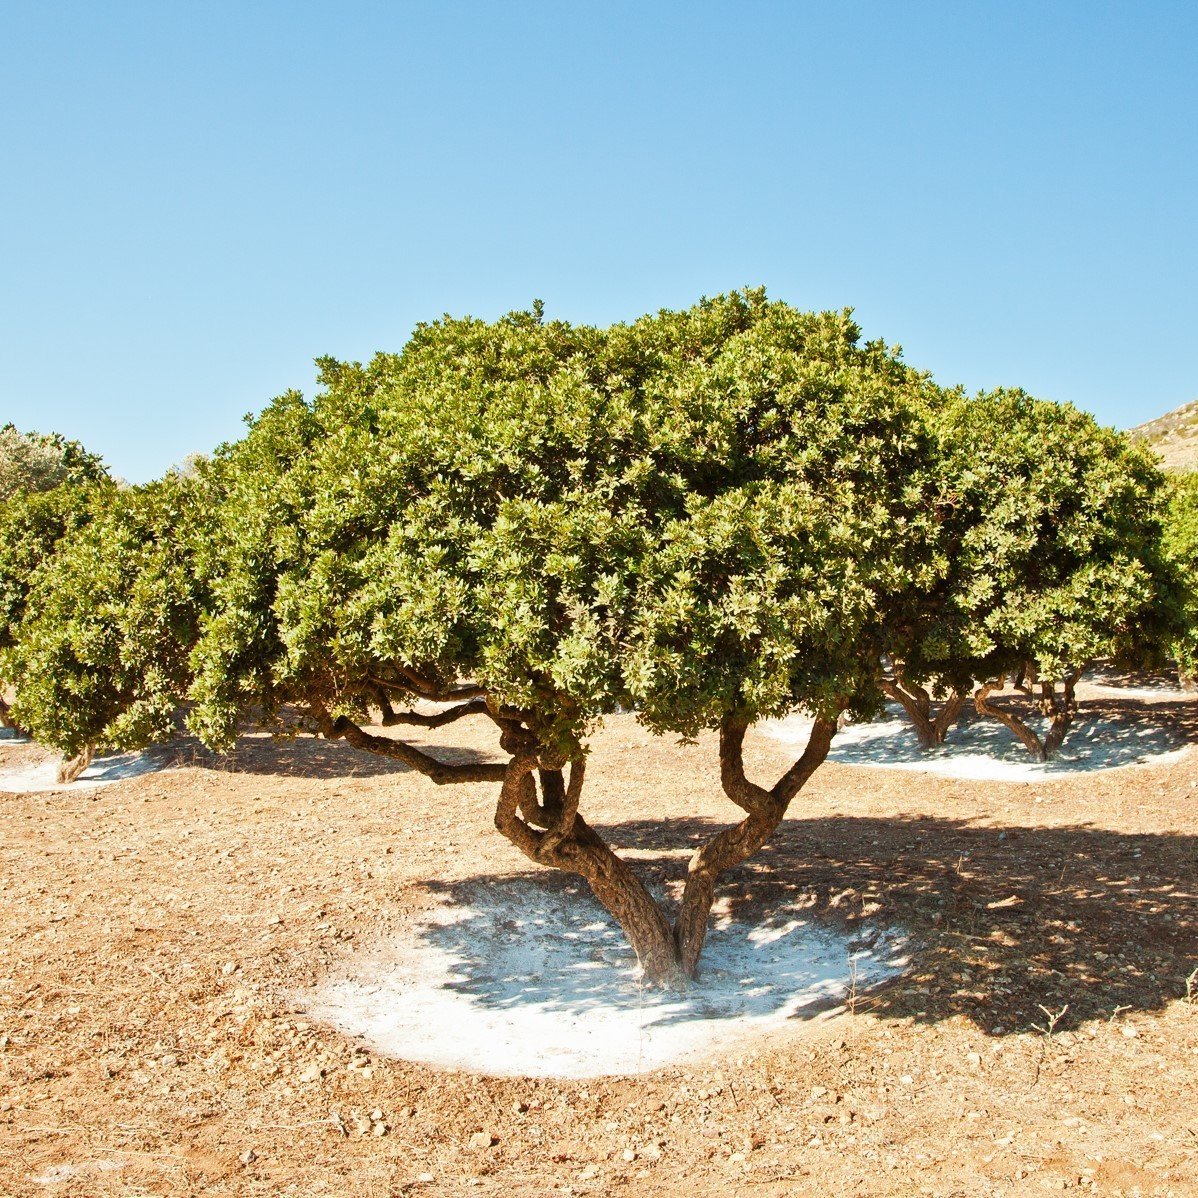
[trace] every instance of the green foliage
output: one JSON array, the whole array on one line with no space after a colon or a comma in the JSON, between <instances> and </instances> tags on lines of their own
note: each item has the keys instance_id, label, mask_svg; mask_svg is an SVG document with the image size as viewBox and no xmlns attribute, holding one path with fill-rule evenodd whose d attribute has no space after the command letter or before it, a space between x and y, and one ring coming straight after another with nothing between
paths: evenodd
<instances>
[{"instance_id":1,"label":"green foliage","mask_svg":"<svg viewBox=\"0 0 1198 1198\"><path fill-rule=\"evenodd\" d=\"M1163 551L1176 575L1179 595L1180 626L1170 648L1170 654L1184 677L1192 679L1198 674L1198 473L1189 473L1169 476L1163 545Z\"/></svg>"},{"instance_id":2,"label":"green foliage","mask_svg":"<svg viewBox=\"0 0 1198 1198\"><path fill-rule=\"evenodd\" d=\"M91 500L90 519L79 521L58 540L54 554L32 573L25 609L8 663L18 696L12 714L40 741L72 755L91 743L118 748L139 747L172 734L175 712L189 685L188 651L195 638L201 595L195 580L191 554L211 498L204 481L170 478L159 483L124 490L110 489Z\"/></svg>"},{"instance_id":3,"label":"green foliage","mask_svg":"<svg viewBox=\"0 0 1198 1198\"><path fill-rule=\"evenodd\" d=\"M104 481L109 477L100 457L87 451L79 442L67 439L60 434L22 433L10 423L0 427L0 504L20 494L47 491L62 484L77 486Z\"/></svg>"},{"instance_id":4,"label":"green foliage","mask_svg":"<svg viewBox=\"0 0 1198 1198\"><path fill-rule=\"evenodd\" d=\"M1156 664L1176 622L1176 596L1172 573L1161 553L1161 476L1148 450L1071 406L1037 400L1018 390L1002 390L972 398L952 394L938 415L937 585L925 594L914 594L906 620L897 623L889 652L904 661L905 675L916 682L937 679L964 689L973 681L1001 677L1032 661L1044 681L1059 681L1095 657L1139 665Z\"/></svg>"},{"instance_id":5,"label":"green foliage","mask_svg":"<svg viewBox=\"0 0 1198 1198\"><path fill-rule=\"evenodd\" d=\"M491 322L448 318L418 328L400 354L380 354L365 365L323 359L317 396L280 395L232 445L155 485L89 499L75 515L69 487L20 500L0 541L0 664L20 685L20 714L40 738L71 753L91 741L133 746L169 733L177 703L192 699L191 726L209 745L229 746L247 717L279 730L309 724L323 713L360 718L380 700L474 680L494 705L514 711L544 746L573 757L603 714L631 707L653 730L691 736L731 715L748 722L801 707L829 717L846 707L863 716L878 708L877 666L886 654L903 659L909 679L965 686L1035 661L1043 679L1059 679L1094 656L1150 662L1179 630L1178 562L1194 563L1180 525L1166 557L1160 549L1161 478L1148 453L1075 409L1005 390L972 398L942 392L881 342L864 342L848 313L804 313L750 290L604 329L546 321L539 308Z\"/></svg>"},{"instance_id":6,"label":"green foliage","mask_svg":"<svg viewBox=\"0 0 1198 1198\"><path fill-rule=\"evenodd\" d=\"M202 569L215 598L195 652L194 726L209 742L229 743L247 710L283 719L293 705L356 715L374 701L374 679L394 682L405 668L440 683L477 678L496 701L524 711L542 742L573 753L595 719L621 706L636 707L653 728L690 734L735 710L750 719L804 704L820 711L874 704L873 675L895 578L917 586L926 568L927 515L920 509L927 383L881 344L864 344L847 313L806 314L747 291L604 330L544 322L536 311L493 322L449 319L419 328L401 355L378 355L368 366L322 362L322 392L311 403L292 393L277 399L213 464L226 496Z\"/></svg>"}]
</instances>

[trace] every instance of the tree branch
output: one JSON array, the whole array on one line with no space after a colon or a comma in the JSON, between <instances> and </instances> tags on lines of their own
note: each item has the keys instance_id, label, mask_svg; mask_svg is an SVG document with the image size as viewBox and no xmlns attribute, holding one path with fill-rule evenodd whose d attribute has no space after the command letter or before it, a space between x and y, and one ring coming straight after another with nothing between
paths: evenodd
<instances>
[{"instance_id":1,"label":"tree branch","mask_svg":"<svg viewBox=\"0 0 1198 1198\"><path fill-rule=\"evenodd\" d=\"M743 740L748 725L743 719L729 715L725 717L720 729L720 762L721 782L726 795L746 812L753 814L780 807L783 813L791 800L825 759L836 731L836 722L821 718L815 720L804 752L791 768L768 790L748 780L743 767Z\"/></svg>"},{"instance_id":2,"label":"tree branch","mask_svg":"<svg viewBox=\"0 0 1198 1198\"><path fill-rule=\"evenodd\" d=\"M489 714L485 700L478 698L441 712L429 715L411 711L396 711L388 704L382 708L382 723L384 727L400 725L411 725L428 728L438 728L474 714Z\"/></svg>"},{"instance_id":3,"label":"tree branch","mask_svg":"<svg viewBox=\"0 0 1198 1198\"><path fill-rule=\"evenodd\" d=\"M443 762L402 741L367 733L356 724L343 716L333 720L323 708L315 707L312 710L321 734L330 740L343 738L355 748L400 761L428 777L438 785L461 782L503 782L506 776L506 767L500 764L476 763L455 765Z\"/></svg>"}]
</instances>

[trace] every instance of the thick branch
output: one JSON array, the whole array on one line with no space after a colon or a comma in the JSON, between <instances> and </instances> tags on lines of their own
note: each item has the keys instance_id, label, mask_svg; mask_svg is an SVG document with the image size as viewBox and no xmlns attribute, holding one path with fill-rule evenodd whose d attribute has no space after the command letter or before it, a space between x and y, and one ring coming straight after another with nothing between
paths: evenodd
<instances>
[{"instance_id":1,"label":"thick branch","mask_svg":"<svg viewBox=\"0 0 1198 1198\"><path fill-rule=\"evenodd\" d=\"M790 802L827 756L836 728L836 721L816 718L806 749L794 766L768 791L748 781L744 773L742 751L745 725L729 716L721 727L721 778L727 795L749 814L735 826L723 830L692 855L674 934L679 964L685 976L693 976L706 936L717 876L739 864L760 849L784 817Z\"/></svg>"},{"instance_id":2,"label":"thick branch","mask_svg":"<svg viewBox=\"0 0 1198 1198\"><path fill-rule=\"evenodd\" d=\"M996 719L1013 732L1037 762L1044 762L1046 758L1045 748L1036 734L1025 722L1012 712L990 702L989 697L995 691L1003 689L1003 681L1001 678L983 684L974 696L975 707L979 714Z\"/></svg>"},{"instance_id":3,"label":"thick branch","mask_svg":"<svg viewBox=\"0 0 1198 1198\"><path fill-rule=\"evenodd\" d=\"M484 763L458 764L446 763L402 741L367 733L356 724L344 717L333 720L325 710L314 707L313 712L322 735L329 739L343 738L355 748L400 761L428 777L438 785L461 782L488 782L503 781L506 774L505 765Z\"/></svg>"},{"instance_id":4,"label":"thick branch","mask_svg":"<svg viewBox=\"0 0 1198 1198\"><path fill-rule=\"evenodd\" d=\"M447 687L441 686L435 682L426 678L410 667L395 663L394 667L410 686L423 697L439 701L450 701L456 699L467 699L485 696L485 688L474 684L465 684Z\"/></svg>"},{"instance_id":5,"label":"thick branch","mask_svg":"<svg viewBox=\"0 0 1198 1198\"><path fill-rule=\"evenodd\" d=\"M768 790L748 780L743 767L743 740L748 724L739 717L727 716L720 726L720 762L721 782L726 795L746 812L752 813L761 810L771 810L780 805L784 815L786 807L826 757L837 728L836 721L818 718L814 722L805 751L795 764Z\"/></svg>"},{"instance_id":6,"label":"thick branch","mask_svg":"<svg viewBox=\"0 0 1198 1198\"><path fill-rule=\"evenodd\" d=\"M484 699L479 698L431 715L410 711L395 711L384 696L380 696L380 706L382 713L382 726L387 727L402 725L410 725L435 729L474 714L488 714L488 708Z\"/></svg>"}]
</instances>

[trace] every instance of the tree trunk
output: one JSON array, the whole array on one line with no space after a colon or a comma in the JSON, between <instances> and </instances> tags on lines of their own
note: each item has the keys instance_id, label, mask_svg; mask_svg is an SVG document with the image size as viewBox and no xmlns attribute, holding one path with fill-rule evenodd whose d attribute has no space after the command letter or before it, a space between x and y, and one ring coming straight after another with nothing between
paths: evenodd
<instances>
[{"instance_id":1,"label":"tree trunk","mask_svg":"<svg viewBox=\"0 0 1198 1198\"><path fill-rule=\"evenodd\" d=\"M384 690L380 695L386 722L431 725L485 711L501 729L500 746L511 757L507 765L475 764L451 765L401 741L370 735L346 717L333 718L324 706L313 704L311 715L322 734L331 739L343 738L359 749L402 761L439 784L502 779L494 820L497 829L533 862L579 875L623 930L650 985L682 990L693 977L704 941L717 877L758 850L784 817L789 803L826 756L838 723L818 717L803 755L769 791L752 783L744 775L741 748L747 724L728 717L720 731L721 782L727 795L747 812L746 820L719 833L691 859L678 920L674 925L628 864L619 858L577 812L586 768L582 755L569 762L568 783L563 772L566 762L540 746L523 713L469 700L452 712L431 717L394 713Z\"/></svg>"},{"instance_id":2,"label":"tree trunk","mask_svg":"<svg viewBox=\"0 0 1198 1198\"><path fill-rule=\"evenodd\" d=\"M1004 687L1004 679L1000 678L984 684L979 688L974 698L975 707L979 714L996 719L1010 729L1021 742L1035 762L1042 763L1046 760L1045 748L1036 733L1019 717L1012 712L989 702L989 696L996 691L1001 691Z\"/></svg>"},{"instance_id":3,"label":"tree trunk","mask_svg":"<svg viewBox=\"0 0 1198 1198\"><path fill-rule=\"evenodd\" d=\"M1058 752L1076 714L1075 686L1086 666L1081 666L1063 679L1062 686L1063 695L1058 697L1055 683L1039 681L1034 664L1028 662L1013 681L1015 688L1031 696L1033 685L1038 685L1040 694L1037 704L1042 714L1050 720L1049 728L1043 740L1016 714L989 702L989 697L994 691L1003 690L1003 678L982 685L975 696L975 707L979 713L996 719L1009 728L1023 744L1036 762L1043 763Z\"/></svg>"},{"instance_id":4,"label":"tree trunk","mask_svg":"<svg viewBox=\"0 0 1198 1198\"><path fill-rule=\"evenodd\" d=\"M564 785L561 769L541 764L531 752L515 756L509 765L496 810L496 828L534 862L582 876L600 902L617 921L634 950L642 970L651 984L680 990L686 980L679 967L672 930L664 912L626 862L620 859L576 812L585 768L581 760L571 763L569 786ZM542 800L537 800L534 771L540 776Z\"/></svg>"},{"instance_id":5,"label":"tree trunk","mask_svg":"<svg viewBox=\"0 0 1198 1198\"><path fill-rule=\"evenodd\" d=\"M901 704L915 729L922 747L929 750L944 744L948 732L957 720L966 697L955 689L951 691L938 712L933 717L931 696L925 688L908 683L896 670L894 680L882 679L879 684L884 694Z\"/></svg>"},{"instance_id":6,"label":"tree trunk","mask_svg":"<svg viewBox=\"0 0 1198 1198\"><path fill-rule=\"evenodd\" d=\"M583 773L583 761L572 762L568 787L560 769L540 762L531 750L517 755L509 765L494 817L497 828L532 861L577 874L586 880L598 900L618 922L635 952L646 979L654 986L682 990L693 979L705 940L717 878L759 850L784 817L791 800L826 756L836 729L836 721L817 719L804 755L769 792L745 780L740 756L745 726L731 723L721 732L721 773L726 792L749 813L739 824L721 831L692 856L676 924L672 927L664 912L626 862L620 859L577 813ZM541 795L537 797L534 771L539 777Z\"/></svg>"},{"instance_id":7,"label":"tree trunk","mask_svg":"<svg viewBox=\"0 0 1198 1198\"><path fill-rule=\"evenodd\" d=\"M79 754L71 758L64 758L57 770L57 782L61 784L68 784L76 780L84 771L93 759L95 746L90 744L85 746Z\"/></svg>"},{"instance_id":8,"label":"tree trunk","mask_svg":"<svg viewBox=\"0 0 1198 1198\"><path fill-rule=\"evenodd\" d=\"M934 721L934 728L937 744L944 744L948 731L956 724L966 700L966 695L962 692L954 689L950 691Z\"/></svg>"},{"instance_id":9,"label":"tree trunk","mask_svg":"<svg viewBox=\"0 0 1198 1198\"><path fill-rule=\"evenodd\" d=\"M807 746L799 761L768 791L748 781L744 773L742 751L746 726L728 718L720 730L721 781L726 794L747 812L745 820L721 832L692 855L675 931L679 964L687 977L694 977L706 936L716 881L720 874L738 865L760 849L785 816L790 802L826 757L836 730L836 720L816 719Z\"/></svg>"}]
</instances>

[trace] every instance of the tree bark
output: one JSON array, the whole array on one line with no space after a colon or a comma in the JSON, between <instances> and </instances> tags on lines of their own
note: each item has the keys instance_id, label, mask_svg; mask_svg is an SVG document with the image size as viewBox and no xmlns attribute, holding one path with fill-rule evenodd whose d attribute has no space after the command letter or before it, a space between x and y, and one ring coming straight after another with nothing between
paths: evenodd
<instances>
[{"instance_id":1,"label":"tree bark","mask_svg":"<svg viewBox=\"0 0 1198 1198\"><path fill-rule=\"evenodd\" d=\"M84 771L93 760L95 747L89 744L84 747L79 754L71 758L64 758L58 767L56 779L59 784L68 784L76 780Z\"/></svg>"},{"instance_id":2,"label":"tree bark","mask_svg":"<svg viewBox=\"0 0 1198 1198\"><path fill-rule=\"evenodd\" d=\"M965 696L955 689L951 691L936 714L932 712L932 697L925 688L906 682L896 669L894 680L882 678L878 685L885 695L901 704L916 731L922 747L930 750L943 744L949 731L955 723L965 702Z\"/></svg>"},{"instance_id":3,"label":"tree bark","mask_svg":"<svg viewBox=\"0 0 1198 1198\"><path fill-rule=\"evenodd\" d=\"M687 980L678 965L672 929L663 911L627 863L620 859L576 812L585 768L581 759L571 763L569 785L563 785L562 770L542 767L533 751L515 757L508 766L495 814L496 828L533 862L580 875L623 930L647 979L655 985L679 990ZM536 803L534 770L540 774L543 801Z\"/></svg>"},{"instance_id":4,"label":"tree bark","mask_svg":"<svg viewBox=\"0 0 1198 1198\"><path fill-rule=\"evenodd\" d=\"M764 845L786 814L790 802L826 757L836 730L836 720L816 719L803 755L769 791L749 781L744 774L742 749L747 724L728 717L721 726L720 745L721 782L727 796L748 812L744 820L724 830L695 852L689 863L682 901L674 930L679 965L685 977L693 979L706 937L718 875L742 863Z\"/></svg>"},{"instance_id":5,"label":"tree bark","mask_svg":"<svg viewBox=\"0 0 1198 1198\"><path fill-rule=\"evenodd\" d=\"M1028 663L1014 681L1015 688L1032 695L1032 685L1038 685L1040 694L1037 704L1042 714L1049 719L1050 724L1043 740L1016 714L989 702L991 693L1003 689L1003 679L997 679L983 685L975 696L975 706L979 714L997 719L1011 730L1026 747L1033 760L1043 763L1058 752L1076 713L1075 685L1085 667L1081 667L1065 677L1062 687L1063 695L1058 697L1055 683L1038 681L1034 665Z\"/></svg>"}]
</instances>

